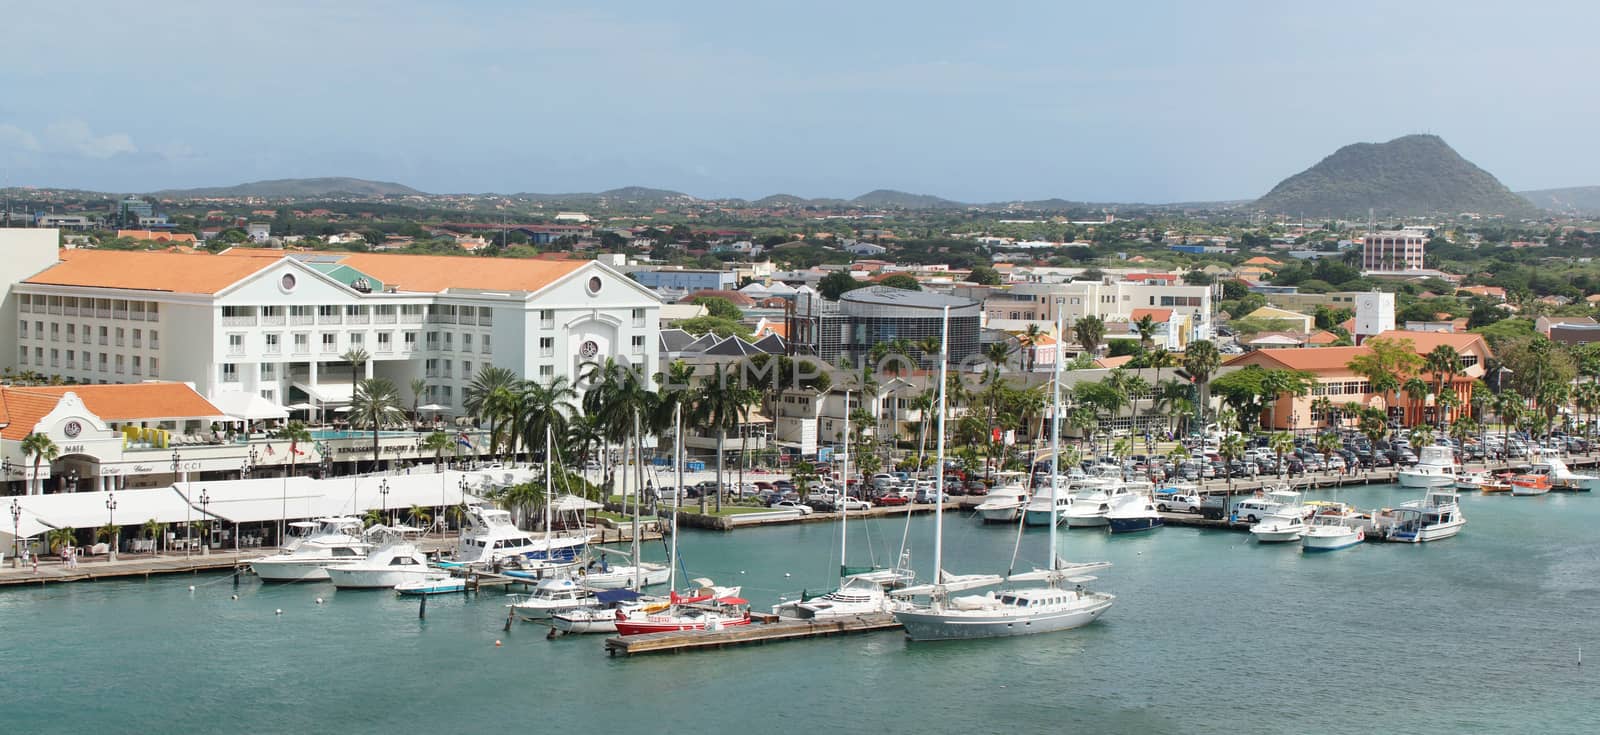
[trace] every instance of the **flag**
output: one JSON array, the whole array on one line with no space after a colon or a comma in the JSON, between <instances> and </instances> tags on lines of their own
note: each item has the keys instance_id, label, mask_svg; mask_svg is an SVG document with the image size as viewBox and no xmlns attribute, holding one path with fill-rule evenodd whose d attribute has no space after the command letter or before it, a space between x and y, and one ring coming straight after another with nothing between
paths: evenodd
<instances>
[{"instance_id":1,"label":"flag","mask_svg":"<svg viewBox=\"0 0 1600 735\"><path fill-rule=\"evenodd\" d=\"M266 445L266 456L275 456L275 452L271 444Z\"/></svg>"},{"instance_id":2,"label":"flag","mask_svg":"<svg viewBox=\"0 0 1600 735\"><path fill-rule=\"evenodd\" d=\"M291 444L289 448L289 453L292 455L304 455L306 452L300 451L297 447L297 440L291 440Z\"/></svg>"},{"instance_id":3,"label":"flag","mask_svg":"<svg viewBox=\"0 0 1600 735\"><path fill-rule=\"evenodd\" d=\"M456 440L457 445L464 447L470 450L474 450L475 448L465 431L463 431L458 433Z\"/></svg>"}]
</instances>

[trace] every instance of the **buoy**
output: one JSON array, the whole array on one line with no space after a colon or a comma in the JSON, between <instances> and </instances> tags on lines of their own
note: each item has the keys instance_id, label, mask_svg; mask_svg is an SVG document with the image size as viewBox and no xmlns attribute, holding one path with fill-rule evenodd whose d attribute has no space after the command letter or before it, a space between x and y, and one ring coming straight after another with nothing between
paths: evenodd
<instances>
[{"instance_id":1,"label":"buoy","mask_svg":"<svg viewBox=\"0 0 1600 735\"><path fill-rule=\"evenodd\" d=\"M280 608L275 610L275 615L277 615L281 616L283 612Z\"/></svg>"},{"instance_id":2,"label":"buoy","mask_svg":"<svg viewBox=\"0 0 1600 735\"><path fill-rule=\"evenodd\" d=\"M497 648L498 647L502 646L502 641L497 639L494 644Z\"/></svg>"},{"instance_id":3,"label":"buoy","mask_svg":"<svg viewBox=\"0 0 1600 735\"><path fill-rule=\"evenodd\" d=\"M792 574L787 572L783 575L787 578L792 577Z\"/></svg>"},{"instance_id":4,"label":"buoy","mask_svg":"<svg viewBox=\"0 0 1600 735\"><path fill-rule=\"evenodd\" d=\"M231 595L231 599L235 601L239 600L238 595Z\"/></svg>"},{"instance_id":5,"label":"buoy","mask_svg":"<svg viewBox=\"0 0 1600 735\"><path fill-rule=\"evenodd\" d=\"M196 586L192 585L188 586L188 590L192 592L196 590Z\"/></svg>"},{"instance_id":6,"label":"buoy","mask_svg":"<svg viewBox=\"0 0 1600 735\"><path fill-rule=\"evenodd\" d=\"M744 570L740 570L740 572L739 572L741 575L746 574L746 571Z\"/></svg>"},{"instance_id":7,"label":"buoy","mask_svg":"<svg viewBox=\"0 0 1600 735\"><path fill-rule=\"evenodd\" d=\"M315 603L319 605L323 604L324 600L320 597L319 597L315 599Z\"/></svg>"}]
</instances>

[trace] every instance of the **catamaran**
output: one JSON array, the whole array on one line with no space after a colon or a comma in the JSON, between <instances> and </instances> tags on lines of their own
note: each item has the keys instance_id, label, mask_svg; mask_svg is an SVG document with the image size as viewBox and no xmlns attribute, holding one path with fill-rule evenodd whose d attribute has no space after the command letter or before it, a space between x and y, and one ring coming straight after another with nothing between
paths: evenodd
<instances>
[{"instance_id":1,"label":"catamaran","mask_svg":"<svg viewBox=\"0 0 1600 735\"><path fill-rule=\"evenodd\" d=\"M907 598L927 596L927 604L904 603L893 612L912 640L924 641L1011 636L1078 628L1099 618L1114 603L1114 596L1084 589L1083 584L1095 579L1087 573L1110 567L1109 563L1068 564L1057 557L1056 519L1051 519L1049 535L1049 568L1006 575L949 575L942 568L942 510L935 508L934 583L901 589L894 594ZM1059 473L1060 360L1057 364L1053 382L1055 414L1052 423L1051 497L1058 498L1061 491ZM949 353L943 348L940 363L938 466L942 466L945 441L944 433L945 377ZM950 596L952 592L993 585L1002 582L1041 582L1045 585L988 592L983 595ZM948 306L944 309L944 345L948 345ZM1058 335L1064 326L1058 316ZM1023 526L1018 524L1019 544Z\"/></svg>"}]
</instances>

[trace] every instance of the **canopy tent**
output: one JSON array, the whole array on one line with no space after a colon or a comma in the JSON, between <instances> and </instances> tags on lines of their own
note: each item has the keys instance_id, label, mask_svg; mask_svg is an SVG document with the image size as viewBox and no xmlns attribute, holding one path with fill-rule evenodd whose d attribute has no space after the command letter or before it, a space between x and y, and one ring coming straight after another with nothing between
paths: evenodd
<instances>
[{"instance_id":1,"label":"canopy tent","mask_svg":"<svg viewBox=\"0 0 1600 735\"><path fill-rule=\"evenodd\" d=\"M551 505L551 512L579 512L604 509L604 505L575 495L568 494L557 497Z\"/></svg>"},{"instance_id":2,"label":"canopy tent","mask_svg":"<svg viewBox=\"0 0 1600 735\"><path fill-rule=\"evenodd\" d=\"M316 407L310 403L300 402L286 406L285 408L290 411L296 411L311 410Z\"/></svg>"},{"instance_id":3,"label":"canopy tent","mask_svg":"<svg viewBox=\"0 0 1600 735\"><path fill-rule=\"evenodd\" d=\"M306 383L294 382L292 386L303 391L312 399L323 404L336 403L349 403L353 400L354 388L353 384L333 382L320 382L314 385Z\"/></svg>"},{"instance_id":4,"label":"canopy tent","mask_svg":"<svg viewBox=\"0 0 1600 735\"><path fill-rule=\"evenodd\" d=\"M449 407L439 404L433 403L429 403L420 406L416 409L419 411L427 411L431 412L445 410Z\"/></svg>"},{"instance_id":5,"label":"canopy tent","mask_svg":"<svg viewBox=\"0 0 1600 735\"><path fill-rule=\"evenodd\" d=\"M23 508L22 512L15 524L8 522L4 524L4 528L0 528L0 541L4 541L4 546L0 550L7 553L18 537L26 539L34 537L49 531L51 527L27 508ZM5 506L8 515L10 506ZM13 520L7 517L8 521Z\"/></svg>"},{"instance_id":6,"label":"canopy tent","mask_svg":"<svg viewBox=\"0 0 1600 735\"><path fill-rule=\"evenodd\" d=\"M288 410L252 392L228 392L217 395L211 402L233 419L249 421L275 419L287 419Z\"/></svg>"},{"instance_id":7,"label":"canopy tent","mask_svg":"<svg viewBox=\"0 0 1600 735\"><path fill-rule=\"evenodd\" d=\"M198 505L199 494L204 488L209 501L206 507L209 513L230 523L241 523L336 516L359 516L372 509L405 509L411 506L434 507L458 505L463 502L461 479L467 478L469 489L481 487L484 479L481 474L449 470L442 473L422 473L317 479L306 477L251 479L177 485L178 492ZM464 500L474 502L478 499L469 493ZM389 491L386 497L381 491L386 483Z\"/></svg>"},{"instance_id":8,"label":"canopy tent","mask_svg":"<svg viewBox=\"0 0 1600 735\"><path fill-rule=\"evenodd\" d=\"M159 523L179 523L189 520L205 520L198 507L191 507L172 486L107 492L102 491L21 496L17 498L24 510L24 517L32 513L39 522L54 528L96 528L110 523L114 516L120 526L129 527L140 525L152 519ZM114 513L107 507L107 500L114 496L116 507Z\"/></svg>"}]
</instances>

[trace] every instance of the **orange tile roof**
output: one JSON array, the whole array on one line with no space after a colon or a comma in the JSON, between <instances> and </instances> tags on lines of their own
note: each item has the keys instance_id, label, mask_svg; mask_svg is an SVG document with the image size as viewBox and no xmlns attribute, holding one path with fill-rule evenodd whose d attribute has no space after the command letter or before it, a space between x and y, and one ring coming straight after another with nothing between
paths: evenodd
<instances>
[{"instance_id":1,"label":"orange tile roof","mask_svg":"<svg viewBox=\"0 0 1600 735\"><path fill-rule=\"evenodd\" d=\"M1282 262L1263 256L1255 256L1243 262L1244 265L1271 265L1273 266L1282 265Z\"/></svg>"},{"instance_id":2,"label":"orange tile roof","mask_svg":"<svg viewBox=\"0 0 1600 735\"><path fill-rule=\"evenodd\" d=\"M1287 369L1325 372L1330 371L1348 372L1348 364L1354 357L1371 352L1367 347L1323 347L1312 349L1295 349L1261 350L1244 354L1227 361L1224 365L1231 366L1260 365L1264 367L1278 367Z\"/></svg>"},{"instance_id":3,"label":"orange tile roof","mask_svg":"<svg viewBox=\"0 0 1600 735\"><path fill-rule=\"evenodd\" d=\"M1448 345L1461 352L1471 349L1484 356L1490 356L1492 353L1485 339L1480 335L1472 333L1422 332L1399 330L1391 330L1379 334L1372 338L1410 339L1420 355L1424 354L1441 345Z\"/></svg>"},{"instance_id":4,"label":"orange tile roof","mask_svg":"<svg viewBox=\"0 0 1600 735\"><path fill-rule=\"evenodd\" d=\"M1097 368L1106 369L1111 369L1122 366L1130 362L1134 358L1130 355L1122 355L1120 356L1099 358L1094 360L1094 364Z\"/></svg>"},{"instance_id":5,"label":"orange tile roof","mask_svg":"<svg viewBox=\"0 0 1600 735\"><path fill-rule=\"evenodd\" d=\"M225 413L184 383L176 382L59 386L0 387L0 409L9 423L0 434L6 439L19 441L27 436L44 416L49 414L67 392L75 393L91 413L109 422L153 421L161 419L222 417Z\"/></svg>"},{"instance_id":6,"label":"orange tile roof","mask_svg":"<svg viewBox=\"0 0 1600 735\"><path fill-rule=\"evenodd\" d=\"M283 257L286 253L284 249L270 248L260 248L239 246L235 246L220 252L219 255L235 257L276 258Z\"/></svg>"},{"instance_id":7,"label":"orange tile roof","mask_svg":"<svg viewBox=\"0 0 1600 735\"><path fill-rule=\"evenodd\" d=\"M157 232L149 230L117 230L117 237L162 242L195 242L196 238L194 234L163 232Z\"/></svg>"},{"instance_id":8,"label":"orange tile roof","mask_svg":"<svg viewBox=\"0 0 1600 735\"><path fill-rule=\"evenodd\" d=\"M211 294L240 281L267 266L259 259L218 257L208 254L96 250L64 251L60 263L24 281L30 284L79 286L184 293Z\"/></svg>"},{"instance_id":9,"label":"orange tile roof","mask_svg":"<svg viewBox=\"0 0 1600 735\"><path fill-rule=\"evenodd\" d=\"M395 286L402 291L439 292L451 287L532 292L543 288L589 264L590 260L553 261L527 259L361 253L349 253L339 262L374 277L388 286Z\"/></svg>"},{"instance_id":10,"label":"orange tile roof","mask_svg":"<svg viewBox=\"0 0 1600 735\"><path fill-rule=\"evenodd\" d=\"M1173 309L1167 308L1136 308L1131 311L1130 316L1130 323L1137 322L1148 314L1156 323L1167 323L1172 317L1173 313Z\"/></svg>"},{"instance_id":11,"label":"orange tile roof","mask_svg":"<svg viewBox=\"0 0 1600 735\"><path fill-rule=\"evenodd\" d=\"M1338 336L1326 330L1322 330L1313 334L1306 340L1307 344L1318 345L1330 345L1338 340Z\"/></svg>"}]
</instances>

